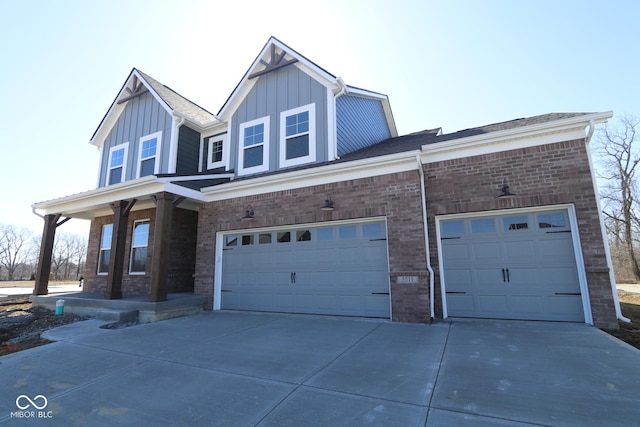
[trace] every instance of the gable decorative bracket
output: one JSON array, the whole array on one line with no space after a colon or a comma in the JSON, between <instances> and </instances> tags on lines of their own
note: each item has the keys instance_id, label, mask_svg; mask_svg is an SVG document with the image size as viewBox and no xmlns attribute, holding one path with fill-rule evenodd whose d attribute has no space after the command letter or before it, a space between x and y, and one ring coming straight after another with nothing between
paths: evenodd
<instances>
[{"instance_id":1,"label":"gable decorative bracket","mask_svg":"<svg viewBox=\"0 0 640 427\"><path fill-rule=\"evenodd\" d=\"M264 69L255 72L248 76L248 79L252 79L259 76L284 67L292 64L298 62L298 59L294 58L293 59L285 60L286 52L283 50L279 55L276 51L276 46L272 44L270 54L270 58L268 62L260 58L260 63L266 67Z\"/></svg>"},{"instance_id":2,"label":"gable decorative bracket","mask_svg":"<svg viewBox=\"0 0 640 427\"><path fill-rule=\"evenodd\" d=\"M134 76L132 83L133 90L127 87L125 89L129 95L119 100L118 100L117 104L121 104L130 100L147 92L148 90L138 78Z\"/></svg>"}]
</instances>

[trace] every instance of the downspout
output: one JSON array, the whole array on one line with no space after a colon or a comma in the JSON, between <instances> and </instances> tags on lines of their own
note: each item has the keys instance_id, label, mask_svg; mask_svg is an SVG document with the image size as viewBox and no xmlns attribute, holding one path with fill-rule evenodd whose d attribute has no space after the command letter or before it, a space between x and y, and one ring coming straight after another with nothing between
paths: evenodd
<instances>
[{"instance_id":1,"label":"downspout","mask_svg":"<svg viewBox=\"0 0 640 427\"><path fill-rule=\"evenodd\" d=\"M170 145L169 156L169 173L176 173L177 163L177 147L179 135L179 129L184 123L186 119L185 117L175 112L173 114L175 127L174 128L175 131L172 134Z\"/></svg>"},{"instance_id":2,"label":"downspout","mask_svg":"<svg viewBox=\"0 0 640 427\"><path fill-rule=\"evenodd\" d=\"M32 213L37 216L43 219L44 221L45 217L37 212L35 207L32 207Z\"/></svg>"},{"instance_id":3,"label":"downspout","mask_svg":"<svg viewBox=\"0 0 640 427\"><path fill-rule=\"evenodd\" d=\"M435 317L435 311L434 296L435 290L434 272L431 264L428 229L426 196L425 189L424 173L420 154L417 154L416 157L419 175L420 175L421 195L422 212L425 244L425 253L427 267L429 274L430 310L430 317L432 321Z\"/></svg>"},{"instance_id":4,"label":"downspout","mask_svg":"<svg viewBox=\"0 0 640 427\"><path fill-rule=\"evenodd\" d=\"M613 267L611 255L603 219L598 187L596 178L594 172L593 164L589 145L592 137L595 131L595 125L594 120L589 120L589 131L586 138L586 146L589 164L596 198L596 202L601 231L605 252L605 256L609 270L609 277L617 319L627 323L632 323L631 319L627 318L622 315L617 291L617 287Z\"/></svg>"}]
</instances>

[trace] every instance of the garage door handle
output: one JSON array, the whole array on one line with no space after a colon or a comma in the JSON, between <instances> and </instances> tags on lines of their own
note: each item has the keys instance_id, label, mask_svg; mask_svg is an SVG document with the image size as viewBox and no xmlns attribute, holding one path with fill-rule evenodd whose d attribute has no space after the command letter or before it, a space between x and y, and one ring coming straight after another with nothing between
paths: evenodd
<instances>
[{"instance_id":1,"label":"garage door handle","mask_svg":"<svg viewBox=\"0 0 640 427\"><path fill-rule=\"evenodd\" d=\"M504 282L506 282L506 272L504 268L502 269L503 281Z\"/></svg>"},{"instance_id":2,"label":"garage door handle","mask_svg":"<svg viewBox=\"0 0 640 427\"><path fill-rule=\"evenodd\" d=\"M506 276L507 282L510 282L510 275L508 267L506 270Z\"/></svg>"},{"instance_id":3,"label":"garage door handle","mask_svg":"<svg viewBox=\"0 0 640 427\"><path fill-rule=\"evenodd\" d=\"M374 293L370 293L373 295L389 295L389 292L372 292Z\"/></svg>"},{"instance_id":4,"label":"garage door handle","mask_svg":"<svg viewBox=\"0 0 640 427\"><path fill-rule=\"evenodd\" d=\"M462 291L446 291L446 294L466 294L466 292Z\"/></svg>"},{"instance_id":5,"label":"garage door handle","mask_svg":"<svg viewBox=\"0 0 640 427\"><path fill-rule=\"evenodd\" d=\"M292 272L290 276L290 278L291 284L295 284L296 282L296 273L294 272Z\"/></svg>"},{"instance_id":6,"label":"garage door handle","mask_svg":"<svg viewBox=\"0 0 640 427\"><path fill-rule=\"evenodd\" d=\"M566 293L560 292L556 292L555 295L573 296L579 296L582 294L578 293L569 293L571 292Z\"/></svg>"}]
</instances>

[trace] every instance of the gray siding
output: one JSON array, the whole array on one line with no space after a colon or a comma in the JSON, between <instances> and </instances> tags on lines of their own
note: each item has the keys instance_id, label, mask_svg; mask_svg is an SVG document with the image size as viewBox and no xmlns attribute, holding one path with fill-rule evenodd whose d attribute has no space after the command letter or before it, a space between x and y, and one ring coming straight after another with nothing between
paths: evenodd
<instances>
[{"instance_id":1,"label":"gray siding","mask_svg":"<svg viewBox=\"0 0 640 427\"><path fill-rule=\"evenodd\" d=\"M139 138L162 130L162 135L160 159L160 173L167 173L168 169L171 134L171 117L149 92L128 101L120 116L106 138L102 150L101 169L99 183L99 187L106 186L106 172L108 168L109 151L111 147L127 142L129 143L127 162L125 173L125 180L136 179L137 165L139 154Z\"/></svg>"},{"instance_id":2,"label":"gray siding","mask_svg":"<svg viewBox=\"0 0 640 427\"><path fill-rule=\"evenodd\" d=\"M180 127L179 132L177 154L176 173L181 174L194 174L198 173L198 166L200 146L200 133L184 125Z\"/></svg>"},{"instance_id":3,"label":"gray siding","mask_svg":"<svg viewBox=\"0 0 640 427\"><path fill-rule=\"evenodd\" d=\"M275 171L278 166L280 123L280 112L309 104L315 103L316 149L316 162L326 161L328 157L327 118L327 89L319 83L294 66L290 66L259 77L257 82L232 116L230 132L230 168L237 170L237 164L239 144L239 124L266 116L270 116L269 155L269 171Z\"/></svg>"},{"instance_id":4,"label":"gray siding","mask_svg":"<svg viewBox=\"0 0 640 427\"><path fill-rule=\"evenodd\" d=\"M373 145L391 137L382 106L380 101L372 99L364 98L349 95L345 95L338 98L336 102L337 140L338 155L342 156L348 153Z\"/></svg>"}]
</instances>

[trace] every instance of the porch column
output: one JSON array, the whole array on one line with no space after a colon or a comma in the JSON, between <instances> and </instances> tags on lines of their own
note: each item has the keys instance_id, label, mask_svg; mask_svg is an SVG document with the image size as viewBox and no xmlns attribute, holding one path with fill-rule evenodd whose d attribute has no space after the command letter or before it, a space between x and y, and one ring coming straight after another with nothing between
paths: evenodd
<instances>
[{"instance_id":1,"label":"porch column","mask_svg":"<svg viewBox=\"0 0 640 427\"><path fill-rule=\"evenodd\" d=\"M120 201L109 204L114 214L114 218L109 267L107 281L107 288L105 294L105 299L122 299L122 284L126 236L129 212L137 200L134 199L129 201Z\"/></svg>"},{"instance_id":2,"label":"porch column","mask_svg":"<svg viewBox=\"0 0 640 427\"><path fill-rule=\"evenodd\" d=\"M151 282L148 296L148 300L152 302L159 302L167 300L167 281L169 258L169 247L171 235L171 230L172 216L174 204L174 195L170 193L165 192L154 195L156 205L156 212L154 232L153 251L151 266Z\"/></svg>"},{"instance_id":3,"label":"porch column","mask_svg":"<svg viewBox=\"0 0 640 427\"><path fill-rule=\"evenodd\" d=\"M36 271L36 278L34 288L33 295L48 295L48 284L51 267L51 261L56 229L59 226L71 219L72 218L66 218L58 223L58 221L62 214L49 214L44 216L44 226L40 248L39 256Z\"/></svg>"}]
</instances>

